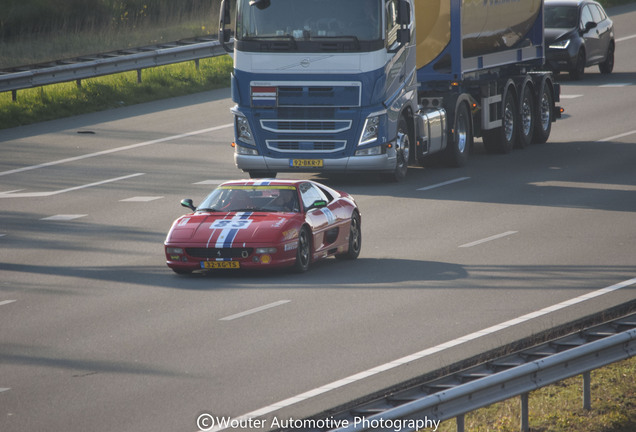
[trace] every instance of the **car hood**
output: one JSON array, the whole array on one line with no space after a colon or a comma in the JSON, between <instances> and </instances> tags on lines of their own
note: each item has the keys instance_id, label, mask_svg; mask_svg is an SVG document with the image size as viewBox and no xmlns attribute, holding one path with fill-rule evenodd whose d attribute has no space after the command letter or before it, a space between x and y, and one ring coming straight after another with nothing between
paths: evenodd
<instances>
[{"instance_id":1,"label":"car hood","mask_svg":"<svg viewBox=\"0 0 636 432\"><path fill-rule=\"evenodd\" d=\"M553 42L560 40L565 39L574 35L576 31L576 28L546 28L544 32L544 39L546 46Z\"/></svg>"},{"instance_id":2,"label":"car hood","mask_svg":"<svg viewBox=\"0 0 636 432\"><path fill-rule=\"evenodd\" d=\"M285 239L291 239L298 230L293 230L293 227L300 224L302 216L298 213L230 212L232 213L197 213L185 215L175 220L165 242L173 244L177 243L204 244L211 247L240 247L252 244L264 244L278 243Z\"/></svg>"}]
</instances>

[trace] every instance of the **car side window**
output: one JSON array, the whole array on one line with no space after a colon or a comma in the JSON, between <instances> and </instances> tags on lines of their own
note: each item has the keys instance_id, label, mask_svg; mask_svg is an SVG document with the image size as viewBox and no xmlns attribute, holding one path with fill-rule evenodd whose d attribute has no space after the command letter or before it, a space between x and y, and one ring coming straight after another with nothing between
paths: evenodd
<instances>
[{"instance_id":1,"label":"car side window","mask_svg":"<svg viewBox=\"0 0 636 432\"><path fill-rule=\"evenodd\" d=\"M580 23L581 29L585 29L586 26L588 22L593 22L592 14L591 13L590 8L587 4L582 10L581 15L581 19Z\"/></svg>"},{"instance_id":2,"label":"car side window","mask_svg":"<svg viewBox=\"0 0 636 432\"><path fill-rule=\"evenodd\" d=\"M316 201L320 200L329 201L322 191L310 183L302 183L299 188L301 193L301 198L303 202L303 206L307 209L310 206Z\"/></svg>"},{"instance_id":3,"label":"car side window","mask_svg":"<svg viewBox=\"0 0 636 432\"><path fill-rule=\"evenodd\" d=\"M597 5L590 5L590 7L593 19L597 24L601 22L603 19L602 15Z\"/></svg>"}]
</instances>

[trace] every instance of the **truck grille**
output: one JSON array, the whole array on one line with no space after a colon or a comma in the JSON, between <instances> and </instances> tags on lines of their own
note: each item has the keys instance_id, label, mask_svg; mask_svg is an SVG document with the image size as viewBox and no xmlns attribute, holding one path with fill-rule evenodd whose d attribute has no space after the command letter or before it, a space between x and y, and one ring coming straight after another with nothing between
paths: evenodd
<instances>
[{"instance_id":1,"label":"truck grille","mask_svg":"<svg viewBox=\"0 0 636 432\"><path fill-rule=\"evenodd\" d=\"M350 129L352 124L352 120L299 120L277 119L269 119L267 120L261 120L261 125L263 129L273 132L278 133L294 132L301 133L317 133L315 132L334 133L343 132Z\"/></svg>"},{"instance_id":2,"label":"truck grille","mask_svg":"<svg viewBox=\"0 0 636 432\"><path fill-rule=\"evenodd\" d=\"M266 142L268 149L281 152L291 152L298 151L324 153L342 151L346 145L346 140L305 141L291 140L267 140Z\"/></svg>"}]
</instances>

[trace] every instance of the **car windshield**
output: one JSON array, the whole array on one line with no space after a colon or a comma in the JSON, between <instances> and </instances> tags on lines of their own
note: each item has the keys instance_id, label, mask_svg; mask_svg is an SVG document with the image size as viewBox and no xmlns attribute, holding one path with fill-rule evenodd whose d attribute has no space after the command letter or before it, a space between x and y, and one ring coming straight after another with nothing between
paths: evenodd
<instances>
[{"instance_id":1,"label":"car windshield","mask_svg":"<svg viewBox=\"0 0 636 432\"><path fill-rule=\"evenodd\" d=\"M256 185L237 186L231 185L226 186L221 186L212 192L195 210L200 211L239 212L299 212L299 207L298 192L294 186L282 185L272 185L268 186Z\"/></svg>"},{"instance_id":2,"label":"car windshield","mask_svg":"<svg viewBox=\"0 0 636 432\"><path fill-rule=\"evenodd\" d=\"M559 5L546 5L544 11L544 22L545 28L573 28L579 26L579 14L577 6Z\"/></svg>"},{"instance_id":3,"label":"car windshield","mask_svg":"<svg viewBox=\"0 0 636 432\"><path fill-rule=\"evenodd\" d=\"M382 1L377 0L238 0L237 7L237 14L236 39L241 40L252 40L265 39L306 40L325 38L352 38L358 40L374 40L381 39L381 18L380 9Z\"/></svg>"}]
</instances>

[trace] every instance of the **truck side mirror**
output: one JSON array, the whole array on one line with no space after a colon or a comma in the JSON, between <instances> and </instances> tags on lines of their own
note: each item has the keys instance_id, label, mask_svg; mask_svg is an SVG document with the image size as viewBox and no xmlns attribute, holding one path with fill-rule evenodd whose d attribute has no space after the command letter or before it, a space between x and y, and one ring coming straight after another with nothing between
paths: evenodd
<instances>
[{"instance_id":1,"label":"truck side mirror","mask_svg":"<svg viewBox=\"0 0 636 432\"><path fill-rule=\"evenodd\" d=\"M409 27L411 23L411 14L410 5L407 0L400 0L399 4L398 15L398 22L400 27L397 34L397 39L400 44L404 45L410 42L410 31Z\"/></svg>"},{"instance_id":2,"label":"truck side mirror","mask_svg":"<svg viewBox=\"0 0 636 432\"><path fill-rule=\"evenodd\" d=\"M230 30L226 30L226 25L230 24L231 18L230 4L228 0L222 0L220 8L219 19L219 29L218 36L220 44L222 45L226 52L230 53L233 52L228 43L230 40Z\"/></svg>"}]
</instances>

